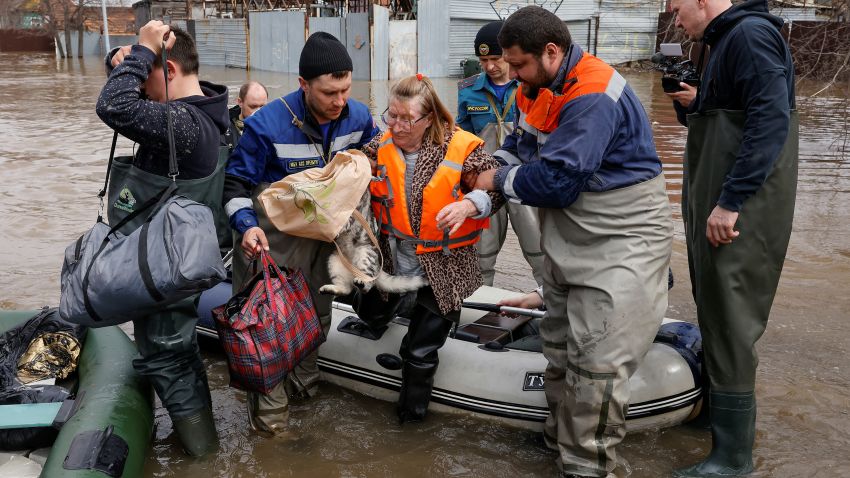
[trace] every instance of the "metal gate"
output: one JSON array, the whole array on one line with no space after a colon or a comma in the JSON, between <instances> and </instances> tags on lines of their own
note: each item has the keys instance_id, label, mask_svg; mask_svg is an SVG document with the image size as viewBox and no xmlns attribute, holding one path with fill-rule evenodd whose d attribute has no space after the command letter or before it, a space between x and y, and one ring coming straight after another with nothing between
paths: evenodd
<instances>
[{"instance_id":1,"label":"metal gate","mask_svg":"<svg viewBox=\"0 0 850 478\"><path fill-rule=\"evenodd\" d=\"M345 45L353 63L353 73L352 78L356 80L369 80L371 76L371 56L370 33L368 13L351 13L343 17L311 17L308 22L310 34L320 31L329 33L338 39Z\"/></svg>"},{"instance_id":2,"label":"metal gate","mask_svg":"<svg viewBox=\"0 0 850 478\"><path fill-rule=\"evenodd\" d=\"M248 42L247 25L245 19L224 19L211 18L202 20L195 20L195 39L201 65L209 65L233 67L246 69L248 65Z\"/></svg>"},{"instance_id":3,"label":"metal gate","mask_svg":"<svg viewBox=\"0 0 850 478\"><path fill-rule=\"evenodd\" d=\"M305 12L268 11L270 12L250 12L249 17L249 22L251 26L250 43L250 50L251 68L255 69L298 74L298 60L305 41Z\"/></svg>"}]
</instances>

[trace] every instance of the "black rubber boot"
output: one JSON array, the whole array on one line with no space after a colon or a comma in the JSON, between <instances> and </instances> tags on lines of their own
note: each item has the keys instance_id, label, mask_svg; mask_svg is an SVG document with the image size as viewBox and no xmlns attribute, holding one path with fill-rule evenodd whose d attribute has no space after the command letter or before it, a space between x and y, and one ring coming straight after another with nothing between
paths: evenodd
<instances>
[{"instance_id":1,"label":"black rubber boot","mask_svg":"<svg viewBox=\"0 0 850 478\"><path fill-rule=\"evenodd\" d=\"M418 304L414 309L408 331L403 340L400 350L400 354L403 360L402 379L402 384L397 408L397 412L400 424L423 420L426 414L431 395L433 384L433 380L439 362L437 350L444 344L453 323L450 321Z\"/></svg>"},{"instance_id":2,"label":"black rubber boot","mask_svg":"<svg viewBox=\"0 0 850 478\"><path fill-rule=\"evenodd\" d=\"M752 452L755 434L756 402L754 392L737 393L719 392L711 392L709 396L710 416L712 436L712 451L707 459L693 466L673 471L676 478L738 476L744 476L753 471Z\"/></svg>"},{"instance_id":3,"label":"black rubber boot","mask_svg":"<svg viewBox=\"0 0 850 478\"><path fill-rule=\"evenodd\" d=\"M403 378L397 409L399 424L422 421L426 414L433 386L433 380L437 367L437 363L417 363L405 362L402 370Z\"/></svg>"},{"instance_id":4,"label":"black rubber boot","mask_svg":"<svg viewBox=\"0 0 850 478\"><path fill-rule=\"evenodd\" d=\"M183 447L187 454L195 457L199 457L216 450L218 447L218 438L211 409L204 407L195 413L185 417L173 419L173 427L177 433Z\"/></svg>"}]
</instances>

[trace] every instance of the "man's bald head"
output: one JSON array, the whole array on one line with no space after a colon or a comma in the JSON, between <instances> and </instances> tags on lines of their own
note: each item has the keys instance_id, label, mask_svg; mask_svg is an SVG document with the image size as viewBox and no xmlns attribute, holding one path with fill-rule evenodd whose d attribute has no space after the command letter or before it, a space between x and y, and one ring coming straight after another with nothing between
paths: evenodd
<instances>
[{"instance_id":1,"label":"man's bald head","mask_svg":"<svg viewBox=\"0 0 850 478\"><path fill-rule=\"evenodd\" d=\"M258 109L266 104L268 100L268 92L265 86L256 81L249 81L241 86L236 102L240 107L241 111L240 118L244 119L252 115Z\"/></svg>"},{"instance_id":2,"label":"man's bald head","mask_svg":"<svg viewBox=\"0 0 850 478\"><path fill-rule=\"evenodd\" d=\"M711 21L732 6L731 0L670 0L670 8L675 16L675 23L676 27L682 29L687 36L692 40L697 41L701 40L706 28Z\"/></svg>"}]
</instances>

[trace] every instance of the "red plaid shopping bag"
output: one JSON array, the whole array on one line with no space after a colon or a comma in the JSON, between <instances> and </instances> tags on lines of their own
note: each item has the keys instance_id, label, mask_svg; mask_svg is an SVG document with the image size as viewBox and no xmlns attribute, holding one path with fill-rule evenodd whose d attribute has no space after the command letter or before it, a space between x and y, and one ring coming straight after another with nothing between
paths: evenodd
<instances>
[{"instance_id":1,"label":"red plaid shopping bag","mask_svg":"<svg viewBox=\"0 0 850 478\"><path fill-rule=\"evenodd\" d=\"M286 274L279 268L268 253L264 251L260 257L263 267L262 277L258 276L225 304L216 308L212 312L216 321L219 337L226 354L230 373L230 385L237 388L266 394L275 386L302 360L316 349L325 339L305 278L300 270L285 269Z\"/></svg>"}]
</instances>

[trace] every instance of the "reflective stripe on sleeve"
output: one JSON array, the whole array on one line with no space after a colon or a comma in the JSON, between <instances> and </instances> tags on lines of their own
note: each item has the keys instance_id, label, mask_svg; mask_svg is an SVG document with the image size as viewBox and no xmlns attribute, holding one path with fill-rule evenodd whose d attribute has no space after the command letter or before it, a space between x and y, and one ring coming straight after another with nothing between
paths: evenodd
<instances>
[{"instance_id":1,"label":"reflective stripe on sleeve","mask_svg":"<svg viewBox=\"0 0 850 478\"><path fill-rule=\"evenodd\" d=\"M228 217L230 217L238 211L245 208L252 208L253 204L252 200L249 198L234 198L226 203L225 207L225 211Z\"/></svg>"},{"instance_id":2,"label":"reflective stripe on sleeve","mask_svg":"<svg viewBox=\"0 0 850 478\"><path fill-rule=\"evenodd\" d=\"M519 167L512 167L506 176L505 181L503 187L503 191L504 195L510 199L519 199L514 190L513 184L518 168Z\"/></svg>"},{"instance_id":3,"label":"reflective stripe on sleeve","mask_svg":"<svg viewBox=\"0 0 850 478\"><path fill-rule=\"evenodd\" d=\"M515 155L505 150L499 149L493 155L495 158L500 159L509 165L515 165L517 166L522 164L522 161Z\"/></svg>"},{"instance_id":4,"label":"reflective stripe on sleeve","mask_svg":"<svg viewBox=\"0 0 850 478\"><path fill-rule=\"evenodd\" d=\"M352 146L357 144L361 140L363 133L362 131L356 131L345 135L337 136L334 140L332 146L332 151L338 151L351 148Z\"/></svg>"}]
</instances>

